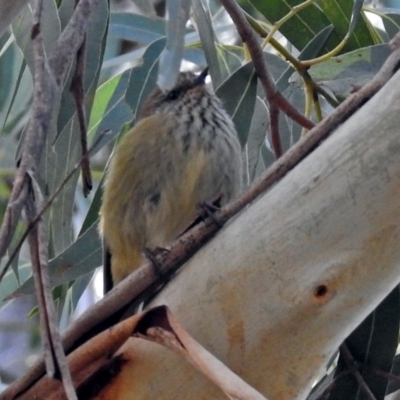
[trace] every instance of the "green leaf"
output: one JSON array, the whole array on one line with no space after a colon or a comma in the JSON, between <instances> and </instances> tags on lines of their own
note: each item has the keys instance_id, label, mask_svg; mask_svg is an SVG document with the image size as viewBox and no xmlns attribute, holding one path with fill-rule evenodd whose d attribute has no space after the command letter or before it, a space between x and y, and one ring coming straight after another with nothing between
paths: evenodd
<instances>
[{"instance_id":1,"label":"green leaf","mask_svg":"<svg viewBox=\"0 0 400 400\"><path fill-rule=\"evenodd\" d=\"M373 45L380 43L375 41L371 33L373 29L369 21L365 18L363 13L360 11L363 1L361 0L356 0L353 2L346 0L318 0L317 3L321 8L334 27L336 33L342 40L349 31L351 34L342 53Z\"/></svg>"},{"instance_id":2,"label":"green leaf","mask_svg":"<svg viewBox=\"0 0 400 400\"><path fill-rule=\"evenodd\" d=\"M93 224L98 224L100 208L102 203L102 189L104 177L104 174L96 190L95 194L91 203L88 211L81 228L79 234L79 236L83 235ZM108 168L106 166L105 170Z\"/></svg>"},{"instance_id":3,"label":"green leaf","mask_svg":"<svg viewBox=\"0 0 400 400\"><path fill-rule=\"evenodd\" d=\"M86 46L83 91L84 89L86 114L90 113L93 99L95 92L103 58L106 41L109 11L108 8L107 0L102 0L97 7L94 15L89 24L86 36ZM57 128L59 134L76 112L75 103L72 95L70 91L71 80L74 72L74 68L72 68L67 79L61 100L61 105L57 123Z\"/></svg>"},{"instance_id":4,"label":"green leaf","mask_svg":"<svg viewBox=\"0 0 400 400\"><path fill-rule=\"evenodd\" d=\"M148 1L149 0L132 0L132 1L142 12L151 16L155 15L155 11L154 8L153 3Z\"/></svg>"},{"instance_id":5,"label":"green leaf","mask_svg":"<svg viewBox=\"0 0 400 400\"><path fill-rule=\"evenodd\" d=\"M314 58L320 55L322 50L325 46L333 31L333 27L330 25L317 34L305 47L299 55L298 58L300 60L306 60ZM284 71L277 81L276 85L279 90L282 91L288 87L289 83L289 79L295 71L295 70L292 66L288 66Z\"/></svg>"},{"instance_id":6,"label":"green leaf","mask_svg":"<svg viewBox=\"0 0 400 400\"><path fill-rule=\"evenodd\" d=\"M197 29L199 33L202 45L205 55L207 61L207 65L209 69L210 76L215 87L217 87L221 84L223 79L219 63L216 45L216 38L210 12L206 3L201 0L194 0L192 6L193 14Z\"/></svg>"},{"instance_id":7,"label":"green leaf","mask_svg":"<svg viewBox=\"0 0 400 400\"><path fill-rule=\"evenodd\" d=\"M202 48L188 48L184 50L184 56L183 54L184 59L198 65L206 65L207 63L204 53Z\"/></svg>"},{"instance_id":8,"label":"green leaf","mask_svg":"<svg viewBox=\"0 0 400 400\"><path fill-rule=\"evenodd\" d=\"M165 46L165 39L163 38L150 44L143 55L143 61L141 65L133 69L126 95L126 100L132 109L134 119L136 119L141 107L141 106L155 86L157 75L157 64L161 53Z\"/></svg>"},{"instance_id":9,"label":"green leaf","mask_svg":"<svg viewBox=\"0 0 400 400\"><path fill-rule=\"evenodd\" d=\"M102 264L102 249L101 242L99 237L97 223L95 223L81 236L72 244L60 254L49 262L49 273L52 287L64 284L77 279L91 272ZM12 293L13 297L23 294L33 294L35 290L32 276L18 289Z\"/></svg>"},{"instance_id":10,"label":"green leaf","mask_svg":"<svg viewBox=\"0 0 400 400\"><path fill-rule=\"evenodd\" d=\"M290 118L285 114L281 113L280 115L279 128L282 146L283 151L285 152L297 142L300 138L301 131L302 127L297 123ZM303 90L295 87L290 87L285 90L283 94L291 103L295 108L301 112L304 112L305 106L305 99Z\"/></svg>"},{"instance_id":11,"label":"green leaf","mask_svg":"<svg viewBox=\"0 0 400 400\"><path fill-rule=\"evenodd\" d=\"M227 46L222 46L218 45L216 48L218 56L219 64L221 67L221 71L223 79L226 79L242 66L242 61L241 56L243 56L243 51L237 51Z\"/></svg>"},{"instance_id":12,"label":"green leaf","mask_svg":"<svg viewBox=\"0 0 400 400\"><path fill-rule=\"evenodd\" d=\"M116 75L107 81L97 88L91 111L90 118L88 125L88 132L92 134L97 128L109 110L109 104L113 96L117 90L117 88L121 80L122 73L117 75ZM128 75L129 77L129 72L125 71L125 80ZM118 100L120 100L122 96L117 96Z\"/></svg>"},{"instance_id":13,"label":"green leaf","mask_svg":"<svg viewBox=\"0 0 400 400\"><path fill-rule=\"evenodd\" d=\"M61 4L59 7L58 12L62 30L64 30L70 19L74 11L76 4L76 0L62 0Z\"/></svg>"},{"instance_id":14,"label":"green leaf","mask_svg":"<svg viewBox=\"0 0 400 400\"><path fill-rule=\"evenodd\" d=\"M288 65L288 63L281 58L274 54L268 53L269 52L264 52L264 57L267 64L270 72L275 81L277 81L282 74L282 72Z\"/></svg>"},{"instance_id":15,"label":"green leaf","mask_svg":"<svg viewBox=\"0 0 400 400\"><path fill-rule=\"evenodd\" d=\"M72 78L73 70L72 68L61 98L61 105L57 125L58 131L54 137L48 136L47 141L46 154L41 171L47 185L47 189L50 196L64 182L67 176L81 157L80 137L81 133L74 102L70 92L70 82ZM95 14L89 25L86 40L85 72L83 86L86 114L91 110L104 52L108 20L108 5L107 0L103 0L98 6ZM50 223L53 249L56 255L62 252L73 242L74 234L72 224L76 186L79 176L79 169L73 175L64 186L51 206L50 213Z\"/></svg>"},{"instance_id":16,"label":"green leaf","mask_svg":"<svg viewBox=\"0 0 400 400\"><path fill-rule=\"evenodd\" d=\"M23 59L20 54L17 53L13 64L8 65L8 68L13 70L14 76L11 78L12 88L4 100L4 107L0 112L0 127L2 127L2 134L7 133L13 134L14 133L19 134L23 127L25 127L29 118L27 111L31 98L31 95L25 95L28 93L32 94L32 76ZM14 162L8 166L14 166Z\"/></svg>"},{"instance_id":17,"label":"green leaf","mask_svg":"<svg viewBox=\"0 0 400 400\"><path fill-rule=\"evenodd\" d=\"M81 298L82 295L87 288L89 284L93 277L93 273L92 272L90 273L85 275L78 278L72 285L70 289L70 294L71 308L73 312L76 308L78 303Z\"/></svg>"},{"instance_id":18,"label":"green leaf","mask_svg":"<svg viewBox=\"0 0 400 400\"><path fill-rule=\"evenodd\" d=\"M247 185L250 184L259 173L265 169L260 164L260 150L262 145L265 141L267 133L267 129L269 124L269 113L265 103L260 97L257 97L253 116L246 145L244 149L245 155L244 159L246 167L246 172L245 181Z\"/></svg>"},{"instance_id":19,"label":"green leaf","mask_svg":"<svg viewBox=\"0 0 400 400\"><path fill-rule=\"evenodd\" d=\"M253 114L255 105L257 88L257 79L253 65L251 62L243 66L232 75L216 90L216 94L222 99L224 107L231 116L237 130L239 139L242 147L246 144Z\"/></svg>"},{"instance_id":20,"label":"green leaf","mask_svg":"<svg viewBox=\"0 0 400 400\"><path fill-rule=\"evenodd\" d=\"M7 303L4 299L11 294L19 289L20 283L15 275L13 271L9 270L4 277L0 283L0 308L7 304ZM31 274L31 267L30 263L26 263L19 266L19 279L23 282L30 278L29 277Z\"/></svg>"},{"instance_id":21,"label":"green leaf","mask_svg":"<svg viewBox=\"0 0 400 400\"><path fill-rule=\"evenodd\" d=\"M172 89L175 85L182 61L184 45L185 27L189 18L190 8L190 2L183 0L169 0L167 3L167 9L168 19L166 37L166 45L160 57L157 81L158 87L162 90L167 90Z\"/></svg>"},{"instance_id":22,"label":"green leaf","mask_svg":"<svg viewBox=\"0 0 400 400\"><path fill-rule=\"evenodd\" d=\"M264 142L261 148L261 158L264 164L264 167L267 168L274 163L276 159L272 151L267 145L265 142Z\"/></svg>"},{"instance_id":23,"label":"green leaf","mask_svg":"<svg viewBox=\"0 0 400 400\"><path fill-rule=\"evenodd\" d=\"M91 115L90 119L88 135L92 143L96 142L96 148L91 152L94 154L105 145L118 136L121 130L126 123L132 120L132 112L125 99L131 75L131 69L121 74L114 77L99 87L96 93ZM110 131L108 135L104 135L105 131Z\"/></svg>"},{"instance_id":24,"label":"green leaf","mask_svg":"<svg viewBox=\"0 0 400 400\"><path fill-rule=\"evenodd\" d=\"M309 72L314 81L315 81L323 87L327 87L340 99L346 98L355 90L371 80L379 70L390 53L390 49L388 45L375 45L344 54L340 56L334 57L323 63L314 66L310 68Z\"/></svg>"},{"instance_id":25,"label":"green leaf","mask_svg":"<svg viewBox=\"0 0 400 400\"><path fill-rule=\"evenodd\" d=\"M66 126L60 134L52 147L54 155L51 159L52 166L48 165L52 170L52 180L47 182L51 195L62 183L81 157L80 146L80 130L77 118L73 118ZM80 172L79 168L67 181L54 201L51 206L51 224L53 243L55 254L59 254L61 252L72 243L74 236L72 220L74 205L75 191Z\"/></svg>"},{"instance_id":26,"label":"green leaf","mask_svg":"<svg viewBox=\"0 0 400 400\"><path fill-rule=\"evenodd\" d=\"M301 51L318 33L331 24L326 15L314 4L310 4L291 18L281 27L280 31L288 40L294 46ZM256 9L269 21L274 24L288 14L294 6L304 3L304 0L269 0L268 2L263 0L250 0ZM339 43L340 39L338 35L334 33L333 40L327 48L334 48L333 43Z\"/></svg>"},{"instance_id":27,"label":"green leaf","mask_svg":"<svg viewBox=\"0 0 400 400\"><path fill-rule=\"evenodd\" d=\"M15 68L14 68L16 56L15 46L12 45L12 37L7 38L5 34L4 36L0 38L0 45L1 49L0 56L0 83L1 81L0 90L0 112L7 106L8 100L11 96L13 83L15 75ZM8 46L5 48L3 47Z\"/></svg>"},{"instance_id":28,"label":"green leaf","mask_svg":"<svg viewBox=\"0 0 400 400\"><path fill-rule=\"evenodd\" d=\"M110 35L121 39L140 42L141 43L150 43L165 36L166 32L166 23L165 19L160 18L128 13L112 13L110 17Z\"/></svg>"},{"instance_id":29,"label":"green leaf","mask_svg":"<svg viewBox=\"0 0 400 400\"><path fill-rule=\"evenodd\" d=\"M21 50L32 74L34 73L34 64L31 34L33 16L31 7L25 7L19 16L15 18L11 27L17 43ZM55 47L61 30L57 9L54 1L50 1L46 3L46 7L42 7L41 16L41 33L43 38L43 42L46 54L50 54Z\"/></svg>"},{"instance_id":30,"label":"green leaf","mask_svg":"<svg viewBox=\"0 0 400 400\"><path fill-rule=\"evenodd\" d=\"M341 52L346 52L360 48L380 43L379 37L374 32L374 28L359 10L363 0L357 0L354 2L347 0L318 0L315 5L312 1L305 7L295 14L281 26L280 31L289 41L293 45L300 51L322 30L330 25L334 26L334 30L324 49L325 53L335 48L350 30L351 34L345 47ZM291 11L293 7L304 4L304 0L271 0L267 2L260 0L250 0L253 5L264 15L267 20L274 24L285 16Z\"/></svg>"},{"instance_id":31,"label":"green leaf","mask_svg":"<svg viewBox=\"0 0 400 400\"><path fill-rule=\"evenodd\" d=\"M397 14L394 9L392 9L387 13L382 15L382 21L384 25L385 30L391 40L400 30L400 10Z\"/></svg>"}]
</instances>

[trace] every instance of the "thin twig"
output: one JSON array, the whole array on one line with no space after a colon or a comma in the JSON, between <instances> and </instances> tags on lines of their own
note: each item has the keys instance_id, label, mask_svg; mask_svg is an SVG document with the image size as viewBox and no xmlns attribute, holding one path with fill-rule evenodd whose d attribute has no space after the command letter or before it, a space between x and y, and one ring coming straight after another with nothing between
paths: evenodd
<instances>
[{"instance_id":1,"label":"thin twig","mask_svg":"<svg viewBox=\"0 0 400 400\"><path fill-rule=\"evenodd\" d=\"M86 198L92 189L93 185L90 167L90 163L87 145L87 124L84 103L84 96L83 83L85 60L86 36L80 48L77 53L75 71L71 82L70 89L73 95L80 129L81 151L82 157L81 164L82 184L84 197L85 196Z\"/></svg>"},{"instance_id":2,"label":"thin twig","mask_svg":"<svg viewBox=\"0 0 400 400\"><path fill-rule=\"evenodd\" d=\"M344 342L340 347L340 351L346 364L348 369L353 376L356 380L359 385L361 390L364 392L368 399L373 400L377 400L375 396L369 388L357 367L356 362L346 344Z\"/></svg>"},{"instance_id":3,"label":"thin twig","mask_svg":"<svg viewBox=\"0 0 400 400\"><path fill-rule=\"evenodd\" d=\"M40 328L43 338L42 342L44 349L44 357L46 366L46 370L49 376L54 377L57 368L56 365L57 364L52 349L50 337L50 330L46 310L46 305L45 290L43 287L43 282L41 278L41 268L38 232L38 223L35 223L30 230L28 239L30 250L32 270L35 286L36 297L38 304L39 312ZM35 208L35 199L32 188L29 192L30 194L26 202L25 213L28 224L30 224L36 213Z\"/></svg>"},{"instance_id":4,"label":"thin twig","mask_svg":"<svg viewBox=\"0 0 400 400\"><path fill-rule=\"evenodd\" d=\"M363 368L361 369L370 371L378 376L382 377L388 380L398 382L396 383L400 383L400 377L388 372L382 370L375 367L365 365L361 367Z\"/></svg>"},{"instance_id":5,"label":"thin twig","mask_svg":"<svg viewBox=\"0 0 400 400\"><path fill-rule=\"evenodd\" d=\"M68 400L77 400L77 398L65 354L62 346L60 334L58 330L56 312L53 300L50 280L48 272L48 255L45 229L46 225L43 221L32 225L32 221L35 217L37 213L36 208L42 206L43 201L39 185L31 178L29 195L26 202L25 211L28 224L32 226L28 239L34 280L39 309L40 323L40 330L42 334L42 341L45 351L46 370L48 375L53 378L60 376Z\"/></svg>"},{"instance_id":6,"label":"thin twig","mask_svg":"<svg viewBox=\"0 0 400 400\"><path fill-rule=\"evenodd\" d=\"M333 380L323 391L315 400L325 400L326 396L336 387L337 387L338 381L344 377L350 374L350 371L346 370L348 371L343 371L338 374Z\"/></svg>"},{"instance_id":7,"label":"thin twig","mask_svg":"<svg viewBox=\"0 0 400 400\"><path fill-rule=\"evenodd\" d=\"M283 152L279 133L279 109L273 105L271 105L270 108L270 133L271 145L274 152L274 154L277 159L282 156Z\"/></svg>"},{"instance_id":8,"label":"thin twig","mask_svg":"<svg viewBox=\"0 0 400 400\"><path fill-rule=\"evenodd\" d=\"M61 34L57 42L57 46L49 58L49 63L58 84L58 85L62 85L66 74L68 71L70 65L82 43L90 20L94 11L101 0L80 0L75 9L73 14L66 27Z\"/></svg>"}]
</instances>

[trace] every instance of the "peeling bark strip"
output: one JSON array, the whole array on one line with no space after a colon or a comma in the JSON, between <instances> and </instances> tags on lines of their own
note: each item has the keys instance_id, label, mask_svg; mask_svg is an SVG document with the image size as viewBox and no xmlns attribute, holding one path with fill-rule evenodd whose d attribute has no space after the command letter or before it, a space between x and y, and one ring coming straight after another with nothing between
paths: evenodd
<instances>
[{"instance_id":1,"label":"peeling bark strip","mask_svg":"<svg viewBox=\"0 0 400 400\"><path fill-rule=\"evenodd\" d=\"M78 396L78 399L83 400L87 400L92 398L96 396L106 387L111 384L114 379L118 376L127 360L122 355L118 355L112 357L109 362L104 365L98 370L88 378L80 385L78 386L76 391Z\"/></svg>"}]
</instances>

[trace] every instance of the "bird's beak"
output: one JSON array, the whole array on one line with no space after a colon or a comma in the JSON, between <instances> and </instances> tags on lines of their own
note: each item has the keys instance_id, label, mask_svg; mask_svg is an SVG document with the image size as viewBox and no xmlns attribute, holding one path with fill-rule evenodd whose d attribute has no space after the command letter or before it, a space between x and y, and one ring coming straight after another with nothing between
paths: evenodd
<instances>
[{"instance_id":1,"label":"bird's beak","mask_svg":"<svg viewBox=\"0 0 400 400\"><path fill-rule=\"evenodd\" d=\"M208 65L200 74L197 78L196 80L198 84L204 84L205 82L205 80L208 74L209 69Z\"/></svg>"}]
</instances>

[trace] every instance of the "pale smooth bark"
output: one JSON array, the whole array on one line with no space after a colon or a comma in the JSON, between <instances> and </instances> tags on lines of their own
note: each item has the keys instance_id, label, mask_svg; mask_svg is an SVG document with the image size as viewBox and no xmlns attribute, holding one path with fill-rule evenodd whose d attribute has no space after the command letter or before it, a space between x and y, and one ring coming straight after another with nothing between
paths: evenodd
<instances>
[{"instance_id":1,"label":"pale smooth bark","mask_svg":"<svg viewBox=\"0 0 400 400\"><path fill-rule=\"evenodd\" d=\"M289 400L305 398L314 379L343 340L378 304L400 282L400 73L396 73L389 83L317 149L272 189L247 209L196 255L150 305L166 304L191 334L198 341L236 373L270 399ZM120 350L129 361L114 382L114 390L110 387L104 393L102 399L115 398L116 391L126 399L223 399L224 395L184 361L160 346L132 338Z\"/></svg>"}]
</instances>

